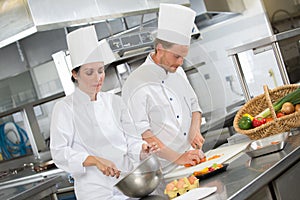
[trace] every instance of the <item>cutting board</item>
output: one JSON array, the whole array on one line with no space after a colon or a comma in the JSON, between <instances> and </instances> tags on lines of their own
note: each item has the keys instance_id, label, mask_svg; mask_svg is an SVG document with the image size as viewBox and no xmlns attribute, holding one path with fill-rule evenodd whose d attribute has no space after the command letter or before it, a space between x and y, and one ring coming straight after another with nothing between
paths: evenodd
<instances>
[{"instance_id":1,"label":"cutting board","mask_svg":"<svg viewBox=\"0 0 300 200\"><path fill-rule=\"evenodd\" d=\"M165 179L174 179L182 177L191 175L194 171L198 171L201 170L206 167L210 167L213 163L223 163L227 161L244 150L245 150L248 145L249 145L250 141L245 142L237 144L223 147L220 147L216 149L211 150L205 153L207 159L208 158L217 154L223 155L221 157L207 161L203 163L201 163L195 166L189 167L180 166L175 169L169 173L165 175L164 176Z\"/></svg>"}]
</instances>

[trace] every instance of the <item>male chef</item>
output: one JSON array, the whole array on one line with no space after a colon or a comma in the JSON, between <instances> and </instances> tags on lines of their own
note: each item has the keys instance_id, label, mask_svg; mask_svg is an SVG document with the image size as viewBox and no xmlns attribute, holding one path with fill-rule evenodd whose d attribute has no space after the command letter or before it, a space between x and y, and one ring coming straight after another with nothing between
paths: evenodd
<instances>
[{"instance_id":1,"label":"male chef","mask_svg":"<svg viewBox=\"0 0 300 200\"><path fill-rule=\"evenodd\" d=\"M199 163L200 159L204 156L201 150L204 140L200 132L201 118L201 110L198 103L198 100L183 70L180 66L188 53L195 16L195 12L191 9L184 6L173 4L167 4L161 3L159 12L157 36L154 43L155 51L149 54L146 60L143 64L130 74L123 86L122 91L122 96L129 109L138 133L141 134L143 139L148 142L157 142L161 150L159 154L162 163L163 173L167 173L175 167L179 165L183 165L187 164L192 165Z\"/></svg>"}]
</instances>

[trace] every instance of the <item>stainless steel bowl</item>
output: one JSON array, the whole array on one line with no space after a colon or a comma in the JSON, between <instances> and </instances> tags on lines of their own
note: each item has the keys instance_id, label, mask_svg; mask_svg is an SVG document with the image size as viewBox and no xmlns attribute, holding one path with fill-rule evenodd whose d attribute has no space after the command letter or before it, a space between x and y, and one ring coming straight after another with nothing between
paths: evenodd
<instances>
[{"instance_id":1,"label":"stainless steel bowl","mask_svg":"<svg viewBox=\"0 0 300 200\"><path fill-rule=\"evenodd\" d=\"M118 182L115 186L116 187L124 194L129 197L137 198L141 198L146 196L155 190L161 181L162 177L162 174L161 165L158 159L155 155L152 154L147 158L140 163L137 167Z\"/></svg>"}]
</instances>

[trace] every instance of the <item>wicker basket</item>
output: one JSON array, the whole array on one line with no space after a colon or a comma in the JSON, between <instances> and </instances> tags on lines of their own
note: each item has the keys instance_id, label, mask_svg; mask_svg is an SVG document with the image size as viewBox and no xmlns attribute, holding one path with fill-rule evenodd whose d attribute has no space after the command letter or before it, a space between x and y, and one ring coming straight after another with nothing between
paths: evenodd
<instances>
[{"instance_id":1,"label":"wicker basket","mask_svg":"<svg viewBox=\"0 0 300 200\"><path fill-rule=\"evenodd\" d=\"M263 138L280 133L288 131L292 128L300 127L300 112L295 112L291 114L282 117L277 119L276 114L272 105L274 103L289 93L297 89L300 86L296 84L289 84L291 85L286 85L278 87L270 91L267 86L264 86L264 94L255 97L246 103L237 113L234 119L234 127L237 132L243 134L247 135L250 139L255 140ZM243 114L247 113L253 116L256 116L268 107L270 109L272 117L274 120L270 122L264 124L258 127L247 130L243 130L238 127L238 121L242 118Z\"/></svg>"}]
</instances>

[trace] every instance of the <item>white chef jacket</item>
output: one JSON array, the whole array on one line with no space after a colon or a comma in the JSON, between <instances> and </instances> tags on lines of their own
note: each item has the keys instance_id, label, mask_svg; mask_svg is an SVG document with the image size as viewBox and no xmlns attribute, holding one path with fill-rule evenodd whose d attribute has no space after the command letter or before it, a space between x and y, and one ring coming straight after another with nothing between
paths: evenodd
<instances>
[{"instance_id":1,"label":"white chef jacket","mask_svg":"<svg viewBox=\"0 0 300 200\"><path fill-rule=\"evenodd\" d=\"M129 135L124 133L134 131L130 125L130 121L127 115L126 109L119 96L112 94L101 92L97 93L97 101L90 101L89 96L78 88L76 88L74 93L64 98L55 105L53 110L50 131L50 148L52 157L56 165L60 168L70 173L74 178L74 186L77 199L82 200L127 199L117 189L113 187L120 179L103 175L95 166L85 167L82 164L88 155L95 155L110 160L115 163L118 169L125 172L131 171L133 167L131 160L139 161L142 144L141 136L137 137L136 133Z\"/></svg>"},{"instance_id":2,"label":"white chef jacket","mask_svg":"<svg viewBox=\"0 0 300 200\"><path fill-rule=\"evenodd\" d=\"M180 66L175 73L168 73L161 67L154 63L149 54L146 60L143 64L130 74L125 83L122 89L122 96L124 101L127 105L136 127L138 133L141 134L147 130L151 130L165 145L177 152L183 153L192 147L191 146L188 140L189 129L191 124L192 112L202 112L200 108L196 94L189 83L183 70ZM176 167L174 163L161 159L163 174L168 172Z\"/></svg>"}]
</instances>

